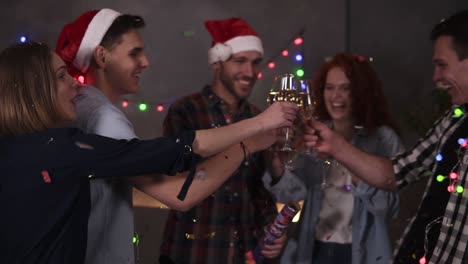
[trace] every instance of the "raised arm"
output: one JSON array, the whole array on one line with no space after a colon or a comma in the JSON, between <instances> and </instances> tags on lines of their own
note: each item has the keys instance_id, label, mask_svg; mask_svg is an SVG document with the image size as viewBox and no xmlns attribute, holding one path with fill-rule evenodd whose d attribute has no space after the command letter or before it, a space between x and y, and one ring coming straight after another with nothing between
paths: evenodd
<instances>
[{"instance_id":1,"label":"raised arm","mask_svg":"<svg viewBox=\"0 0 468 264\"><path fill-rule=\"evenodd\" d=\"M146 176L140 176L129 178L130 183L140 190L163 203L169 207L176 210L185 211L190 209L211 194L229 178L245 159L245 155L262 150L268 147L274 142L275 138L274 131L259 134L244 141L245 149L245 154L241 144L236 144L224 151L208 159L197 166L196 176L189 189L186 198L182 201L176 198L176 194L181 188L187 176L187 172L178 174L174 176L163 176L155 177L150 175Z\"/></svg>"},{"instance_id":2,"label":"raised arm","mask_svg":"<svg viewBox=\"0 0 468 264\"><path fill-rule=\"evenodd\" d=\"M197 130L195 139L193 143L193 151L198 154L204 157L210 156L219 152L226 148L258 133L260 133L281 127L292 126L298 109L296 104L287 102L276 102L259 115L230 125L212 129Z\"/></svg>"},{"instance_id":3,"label":"raised arm","mask_svg":"<svg viewBox=\"0 0 468 264\"><path fill-rule=\"evenodd\" d=\"M380 188L392 191L396 190L395 174L393 170L392 161L388 158L382 157L364 152L355 147L338 134L330 129L324 124L315 120L311 120L309 125L306 130L304 138L307 146L312 147L321 155L331 156L348 169L352 173L370 185Z\"/></svg>"}]
</instances>

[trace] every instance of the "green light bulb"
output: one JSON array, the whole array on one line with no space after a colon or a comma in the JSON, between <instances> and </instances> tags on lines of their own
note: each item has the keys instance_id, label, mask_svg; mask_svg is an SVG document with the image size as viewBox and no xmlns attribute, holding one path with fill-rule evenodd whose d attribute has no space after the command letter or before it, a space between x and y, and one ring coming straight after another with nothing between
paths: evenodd
<instances>
[{"instance_id":1,"label":"green light bulb","mask_svg":"<svg viewBox=\"0 0 468 264\"><path fill-rule=\"evenodd\" d=\"M457 193L463 193L464 189L463 187L459 185L459 187L458 185L456 189Z\"/></svg>"},{"instance_id":2,"label":"green light bulb","mask_svg":"<svg viewBox=\"0 0 468 264\"><path fill-rule=\"evenodd\" d=\"M142 111L146 111L148 109L148 105L145 103L140 103L139 106L139 110Z\"/></svg>"},{"instance_id":3,"label":"green light bulb","mask_svg":"<svg viewBox=\"0 0 468 264\"><path fill-rule=\"evenodd\" d=\"M304 70L300 69L299 68L296 72L296 74L299 78L300 77L304 76Z\"/></svg>"},{"instance_id":4,"label":"green light bulb","mask_svg":"<svg viewBox=\"0 0 468 264\"><path fill-rule=\"evenodd\" d=\"M463 115L463 111L459 108L456 108L454 111L454 117L461 117Z\"/></svg>"},{"instance_id":5,"label":"green light bulb","mask_svg":"<svg viewBox=\"0 0 468 264\"><path fill-rule=\"evenodd\" d=\"M446 178L442 175L438 175L436 178L438 182L441 182Z\"/></svg>"}]
</instances>

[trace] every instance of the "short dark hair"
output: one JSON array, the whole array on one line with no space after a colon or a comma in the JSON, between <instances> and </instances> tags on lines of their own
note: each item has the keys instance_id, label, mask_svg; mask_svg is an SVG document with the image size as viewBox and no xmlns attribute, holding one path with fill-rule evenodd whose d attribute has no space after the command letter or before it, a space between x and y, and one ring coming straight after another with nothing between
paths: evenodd
<instances>
[{"instance_id":1,"label":"short dark hair","mask_svg":"<svg viewBox=\"0 0 468 264\"><path fill-rule=\"evenodd\" d=\"M468 10L464 10L458 12L446 19L444 19L433 27L430 36L430 40L434 41L442 36L449 36L453 38L453 47L458 56L459 60L462 60L468 57Z\"/></svg>"},{"instance_id":2,"label":"short dark hair","mask_svg":"<svg viewBox=\"0 0 468 264\"><path fill-rule=\"evenodd\" d=\"M134 15L124 14L116 18L104 36L100 44L102 46L109 49L120 41L122 35L132 30L140 29L145 27L145 23L144 19L140 16Z\"/></svg>"}]
</instances>

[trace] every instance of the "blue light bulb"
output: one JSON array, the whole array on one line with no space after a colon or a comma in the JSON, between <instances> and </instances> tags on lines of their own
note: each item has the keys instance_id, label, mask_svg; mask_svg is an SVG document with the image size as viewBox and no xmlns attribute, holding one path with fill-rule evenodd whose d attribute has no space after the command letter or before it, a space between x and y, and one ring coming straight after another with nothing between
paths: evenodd
<instances>
[{"instance_id":1,"label":"blue light bulb","mask_svg":"<svg viewBox=\"0 0 468 264\"><path fill-rule=\"evenodd\" d=\"M295 56L296 61L302 61L303 58L301 54L299 54Z\"/></svg>"}]
</instances>

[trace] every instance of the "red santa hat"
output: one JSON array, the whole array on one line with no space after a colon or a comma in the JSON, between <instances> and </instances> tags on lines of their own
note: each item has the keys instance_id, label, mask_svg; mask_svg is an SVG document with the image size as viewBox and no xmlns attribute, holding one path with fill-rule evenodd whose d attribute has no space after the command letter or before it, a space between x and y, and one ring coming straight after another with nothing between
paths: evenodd
<instances>
[{"instance_id":1,"label":"red santa hat","mask_svg":"<svg viewBox=\"0 0 468 264\"><path fill-rule=\"evenodd\" d=\"M258 35L247 23L247 22L240 18L231 18L223 20L213 20L205 21L205 26L213 38L212 45L208 52L208 62L211 64L220 61L226 61L233 54L244 51L257 51L263 55L263 48L262 43Z\"/></svg>"},{"instance_id":2,"label":"red santa hat","mask_svg":"<svg viewBox=\"0 0 468 264\"><path fill-rule=\"evenodd\" d=\"M78 75L87 71L93 56L94 49L100 44L104 36L116 18L120 16L120 13L111 9L102 9L85 12L74 21L64 26L59 36L56 46L56 53L62 58L69 68L69 72L73 75Z\"/></svg>"}]
</instances>

